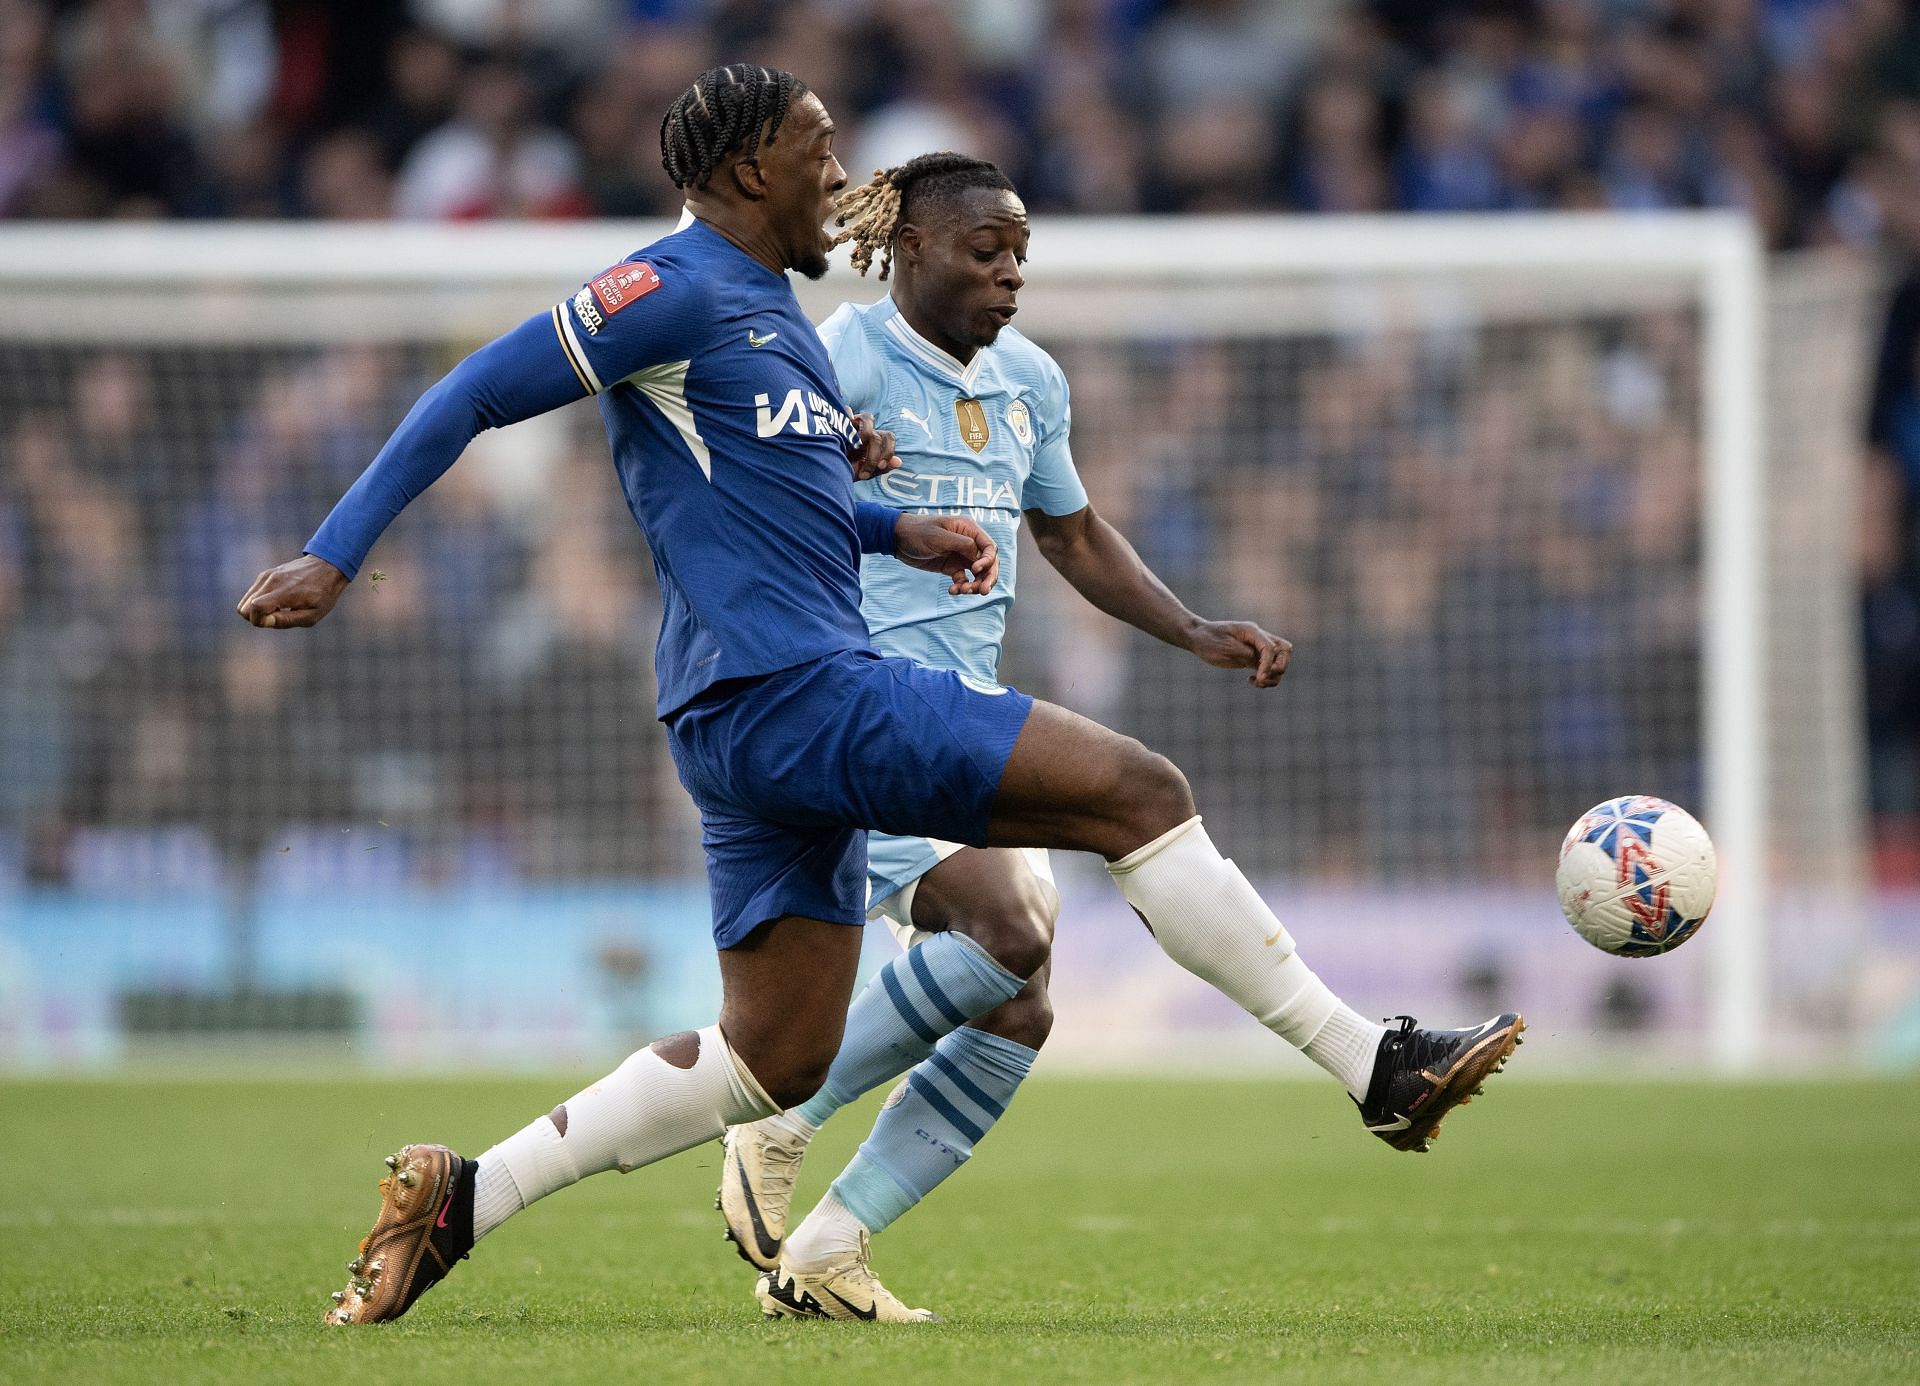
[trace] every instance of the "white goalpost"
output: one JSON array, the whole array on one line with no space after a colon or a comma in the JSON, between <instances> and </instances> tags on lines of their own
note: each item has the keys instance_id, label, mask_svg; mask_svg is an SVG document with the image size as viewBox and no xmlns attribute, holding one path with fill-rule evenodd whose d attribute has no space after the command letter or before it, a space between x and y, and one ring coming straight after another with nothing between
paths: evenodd
<instances>
[{"instance_id":1,"label":"white goalpost","mask_svg":"<svg viewBox=\"0 0 1920 1386\"><path fill-rule=\"evenodd\" d=\"M1763 255L1751 224L1738 215L1705 213L1652 218L1580 216L1419 218L1195 219L1178 226L1179 257L1140 264L1138 232L1126 222L1085 222L1055 251L1075 278L1160 280L1148 312L1168 314L1188 287L1219 286L1226 292L1180 313L1203 312L1206 331L1272 328L1251 286L1267 279L1341 281L1371 274L1418 280L1433 276L1512 275L1510 311L1537 313L1624 275L1676 276L1690 282L1701 309L1703 503L1703 709L1706 808L1721 863L1710 943L1710 1054L1716 1070L1749 1072L1761 1064L1766 1010L1768 748L1765 725L1763 661L1766 603L1762 371ZM1116 302L1107 301L1107 321L1126 321ZM1571 277L1541 284L1539 275Z\"/></svg>"},{"instance_id":2,"label":"white goalpost","mask_svg":"<svg viewBox=\"0 0 1920 1386\"><path fill-rule=\"evenodd\" d=\"M1030 555L1008 644L1008 678L1105 718L1173 755L1255 879L1303 885L1334 914L1433 899L1458 967L1578 1008L1569 1035L1667 1027L1698 1040L1693 1057L1723 1074L1752 1071L1774 1054L1773 1026L1818 1027L1784 998L1772 902L1858 899L1863 841L1856 654L1842 621L1851 579L1846 519L1871 276L1862 266L1770 264L1743 217L1693 214L1385 218L1040 219L1017 327L1059 356L1074 390L1076 453L1092 494L1193 605L1259 619L1298 644L1296 672L1265 702L1185 657L1100 625ZM0 227L0 446L31 535L60 494L111 519L115 485L141 498L120 524L156 583L153 644L130 671L56 689L62 747L90 717L134 730L64 754L57 787L0 801L0 901L11 840L19 899L118 888L114 859L166 881L130 913L165 928L168 895L230 899L240 877L271 978L277 927L316 900L497 882L496 900L574 901L613 888L698 880L697 834L648 719L652 579L613 493L595 418L579 408L487 439L429 517L405 516L375 560L391 577L284 669L260 661L207 613L239 596L233 574L291 554L359 457L439 370L669 228L600 224ZM1565 951L1550 884L1559 834L1588 803L1640 791L1688 802L1720 851L1719 900L1701 941L1663 960L1627 964ZM330 749L292 766L227 744L250 717L297 703L303 732ZM589 915L577 935L606 997L650 995L681 964L653 944L627 992ZM18 578L51 627L83 593L84 561L44 554ZM142 435L101 461L102 361L134 398ZM838 265L797 292L812 316L885 291ZM1781 668L1782 601L1817 652ZM587 610L584 571L612 575L616 614ZM428 1029L483 1025L457 1007L419 1001ZM471 899L447 915L448 937L480 936ZM66 855L38 861L52 819ZM1356 936L1355 949L1396 947L1392 932ZM234 804L270 828L235 829Z\"/></svg>"}]
</instances>

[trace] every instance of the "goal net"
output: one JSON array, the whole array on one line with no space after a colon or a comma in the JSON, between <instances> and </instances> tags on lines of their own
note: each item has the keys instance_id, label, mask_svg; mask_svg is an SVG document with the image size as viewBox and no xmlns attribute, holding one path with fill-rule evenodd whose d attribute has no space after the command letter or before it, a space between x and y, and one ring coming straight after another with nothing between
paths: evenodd
<instances>
[{"instance_id":1,"label":"goal net","mask_svg":"<svg viewBox=\"0 0 1920 1386\"><path fill-rule=\"evenodd\" d=\"M1140 737L1186 769L1215 840L1264 888L1318 970L1361 1008L1456 1024L1496 1006L1528 1009L1552 1052L1742 1067L1789 1034L1800 1052L1840 1052L1863 942L1859 725L1849 525L1872 276L1852 263L1763 262L1739 221L1705 217L1064 222L1038 227L1019 327L1057 355L1073 387L1075 455L1095 504L1200 613L1258 621L1295 642L1295 667L1272 693L1103 618L1030 553L1007 642L1006 678ZM252 631L231 609L257 571L293 555L420 391L471 347L547 306L663 228L609 224L565 227L59 228L0 232L0 1060L97 1061L209 1036L336 1044L382 1062L553 1062L604 1056L632 1036L710 1019L716 993L696 824L650 712L657 595L645 549L618 496L597 413L581 405L486 437L391 529L335 617L298 636ZM1241 1051L1271 1060L1270 1040L1162 958L1093 863L1062 862L1056 1044L1066 1058L1113 1064ZM1721 903L1695 945L1649 963L1603 958L1560 923L1550 879L1561 834L1584 808L1621 793L1659 794L1696 810L1722 852ZM798 291L815 317L884 288L841 269ZM1769 947L1768 929L1816 911L1822 949Z\"/></svg>"}]
</instances>

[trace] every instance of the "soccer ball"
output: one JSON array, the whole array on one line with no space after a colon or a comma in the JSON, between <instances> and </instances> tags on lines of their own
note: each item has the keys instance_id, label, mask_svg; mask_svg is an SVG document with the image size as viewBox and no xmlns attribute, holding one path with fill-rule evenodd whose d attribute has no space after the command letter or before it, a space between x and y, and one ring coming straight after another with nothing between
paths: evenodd
<instances>
[{"instance_id":1,"label":"soccer ball","mask_svg":"<svg viewBox=\"0 0 1920 1386\"><path fill-rule=\"evenodd\" d=\"M1555 879L1561 906L1572 927L1591 944L1618 957L1655 956L1678 947L1696 932L1711 910L1717 882L1716 852L1703 826L1691 815L1668 801L1648 796L1626 796L1597 804L1574 824L1561 846Z\"/></svg>"}]
</instances>

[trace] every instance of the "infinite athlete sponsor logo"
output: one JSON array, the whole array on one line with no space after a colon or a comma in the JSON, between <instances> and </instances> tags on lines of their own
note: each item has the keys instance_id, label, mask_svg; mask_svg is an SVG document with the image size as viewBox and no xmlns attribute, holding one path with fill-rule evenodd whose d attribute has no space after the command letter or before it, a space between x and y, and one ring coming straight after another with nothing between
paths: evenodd
<instances>
[{"instance_id":1,"label":"infinite athlete sponsor logo","mask_svg":"<svg viewBox=\"0 0 1920 1386\"><path fill-rule=\"evenodd\" d=\"M660 287L661 279L647 262L632 262L618 265L591 281L589 286L607 315L615 314L634 301Z\"/></svg>"},{"instance_id":2,"label":"infinite athlete sponsor logo","mask_svg":"<svg viewBox=\"0 0 1920 1386\"><path fill-rule=\"evenodd\" d=\"M604 324L604 318L594 302L592 293L589 287L583 287L572 299L572 306L579 321L586 332L591 336L596 335Z\"/></svg>"},{"instance_id":3,"label":"infinite athlete sponsor logo","mask_svg":"<svg viewBox=\"0 0 1920 1386\"><path fill-rule=\"evenodd\" d=\"M759 393L754 396L757 434L762 440L787 431L803 435L833 435L850 448L858 446L858 430L847 414L831 401L811 391L797 387L787 391L776 412L770 393Z\"/></svg>"}]
</instances>

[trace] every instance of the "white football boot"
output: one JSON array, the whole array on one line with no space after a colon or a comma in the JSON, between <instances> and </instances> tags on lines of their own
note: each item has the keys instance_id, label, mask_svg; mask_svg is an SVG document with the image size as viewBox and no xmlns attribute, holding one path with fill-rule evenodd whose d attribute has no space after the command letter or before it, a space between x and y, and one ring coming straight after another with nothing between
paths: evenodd
<instances>
[{"instance_id":1,"label":"white football boot","mask_svg":"<svg viewBox=\"0 0 1920 1386\"><path fill-rule=\"evenodd\" d=\"M792 1196L808 1142L785 1123L772 1118L729 1128L723 1140L724 1156L722 1176L715 1205L722 1213L727 1225L726 1235L743 1258L763 1272L775 1269L779 1263Z\"/></svg>"},{"instance_id":2,"label":"white football boot","mask_svg":"<svg viewBox=\"0 0 1920 1386\"><path fill-rule=\"evenodd\" d=\"M895 1323L938 1322L938 1316L923 1308L910 1308L883 1285L870 1269L869 1234L862 1229L857 1248L818 1270L792 1270L783 1264L760 1275L756 1287L756 1297L766 1318L809 1318Z\"/></svg>"}]
</instances>

